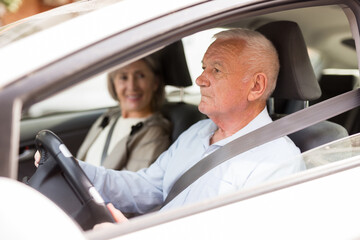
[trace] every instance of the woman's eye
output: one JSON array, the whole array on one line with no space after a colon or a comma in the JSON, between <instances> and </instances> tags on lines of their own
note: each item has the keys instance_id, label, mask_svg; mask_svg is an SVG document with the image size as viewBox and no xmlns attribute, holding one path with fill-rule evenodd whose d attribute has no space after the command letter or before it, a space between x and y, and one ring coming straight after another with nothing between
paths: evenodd
<instances>
[{"instance_id":1,"label":"woman's eye","mask_svg":"<svg viewBox=\"0 0 360 240\"><path fill-rule=\"evenodd\" d=\"M137 73L136 76L136 78L141 79L145 78L145 74L143 73Z\"/></svg>"}]
</instances>

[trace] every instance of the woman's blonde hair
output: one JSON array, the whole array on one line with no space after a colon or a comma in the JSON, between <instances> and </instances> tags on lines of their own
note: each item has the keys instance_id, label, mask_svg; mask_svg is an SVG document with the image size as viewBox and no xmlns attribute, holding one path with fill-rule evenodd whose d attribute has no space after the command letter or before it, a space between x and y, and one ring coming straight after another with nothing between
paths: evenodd
<instances>
[{"instance_id":1,"label":"woman's blonde hair","mask_svg":"<svg viewBox=\"0 0 360 240\"><path fill-rule=\"evenodd\" d=\"M158 87L156 91L154 93L153 97L151 101L151 107L152 111L158 111L162 105L164 101L165 97L165 90L164 82L162 78L160 65L158 61L155 57L151 56L147 56L137 61L144 61L147 65L152 71L156 80L158 81ZM114 100L119 101L118 97L117 96L114 84L114 79L119 69L118 69L109 73L107 77L107 84L108 90L110 95Z\"/></svg>"}]
</instances>

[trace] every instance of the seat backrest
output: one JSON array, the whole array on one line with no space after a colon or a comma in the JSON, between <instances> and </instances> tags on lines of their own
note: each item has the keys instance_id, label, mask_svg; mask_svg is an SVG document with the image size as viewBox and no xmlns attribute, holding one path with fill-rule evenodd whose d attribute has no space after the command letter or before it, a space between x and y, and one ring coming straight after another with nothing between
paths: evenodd
<instances>
[{"instance_id":1,"label":"seat backrest","mask_svg":"<svg viewBox=\"0 0 360 240\"><path fill-rule=\"evenodd\" d=\"M319 102L330 98L341 94L349 91L353 90L356 85L358 84L358 80L356 76L351 74L346 74L342 75L338 74L323 74L320 79L319 82L322 93L321 97L314 102Z\"/></svg>"},{"instance_id":2,"label":"seat backrest","mask_svg":"<svg viewBox=\"0 0 360 240\"><path fill-rule=\"evenodd\" d=\"M187 87L192 85L192 82L187 65L182 42L181 40L169 45L157 53L162 67L162 73L164 80L165 85L169 85L181 88ZM200 113L196 105L186 103L182 102L168 102L163 105L161 112L165 117L171 121L172 125L172 131L171 138L173 142L177 139L180 134L192 125L198 121L207 118L204 114Z\"/></svg>"},{"instance_id":3,"label":"seat backrest","mask_svg":"<svg viewBox=\"0 0 360 240\"><path fill-rule=\"evenodd\" d=\"M172 122L172 133L171 137L172 143L178 138L180 134L190 127L192 125L198 121L206 118L206 116L198 111L197 106L190 104L182 102L169 102L165 103L161 111L164 116Z\"/></svg>"},{"instance_id":4,"label":"seat backrest","mask_svg":"<svg viewBox=\"0 0 360 240\"><path fill-rule=\"evenodd\" d=\"M321 97L314 101L310 102L310 105L312 105L325 100L344 93L352 90L358 87L358 77L354 75L350 74L323 74L320 79L319 82L322 93ZM329 121L340 124L345 127L350 134L356 133L358 132L357 123L358 108L356 108L334 117L329 119Z\"/></svg>"},{"instance_id":5,"label":"seat backrest","mask_svg":"<svg viewBox=\"0 0 360 240\"><path fill-rule=\"evenodd\" d=\"M278 52L281 66L277 82L276 89L271 97L288 103L297 100L304 101L315 100L321 96L321 90L312 67L303 36L297 23L289 21L279 21L266 24L256 30L260 32L268 38L274 45ZM347 136L349 136L345 128L338 124L331 123L327 121L324 121L314 125L292 134L289 136L301 150L303 152L310 149L331 141Z\"/></svg>"}]
</instances>

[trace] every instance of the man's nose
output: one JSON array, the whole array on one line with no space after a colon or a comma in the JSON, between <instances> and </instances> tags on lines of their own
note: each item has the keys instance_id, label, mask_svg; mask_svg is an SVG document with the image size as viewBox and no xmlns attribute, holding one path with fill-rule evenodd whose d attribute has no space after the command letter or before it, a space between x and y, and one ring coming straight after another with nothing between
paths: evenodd
<instances>
[{"instance_id":1,"label":"man's nose","mask_svg":"<svg viewBox=\"0 0 360 240\"><path fill-rule=\"evenodd\" d=\"M203 71L201 75L196 79L196 84L200 87L207 87L211 84L210 83L207 77L206 76L205 71Z\"/></svg>"}]
</instances>

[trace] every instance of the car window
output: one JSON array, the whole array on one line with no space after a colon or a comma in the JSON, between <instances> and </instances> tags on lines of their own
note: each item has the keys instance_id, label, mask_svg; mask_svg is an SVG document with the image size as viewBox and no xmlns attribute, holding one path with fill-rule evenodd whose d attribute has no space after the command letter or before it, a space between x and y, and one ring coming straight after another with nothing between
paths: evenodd
<instances>
[{"instance_id":1,"label":"car window","mask_svg":"<svg viewBox=\"0 0 360 240\"><path fill-rule=\"evenodd\" d=\"M117 104L115 100L111 98L109 94L107 89L106 78L106 74L102 74L97 76L86 81L80 83L53 96L45 100L31 106L27 112L23 117L24 118L40 117L41 116L59 112L66 112L86 110L108 107L114 106Z\"/></svg>"},{"instance_id":2,"label":"car window","mask_svg":"<svg viewBox=\"0 0 360 240\"><path fill-rule=\"evenodd\" d=\"M51 97L32 106L23 117L25 118L38 117L54 113L61 112L77 111L111 107L117 104L108 94L106 83L106 73L104 73L63 91ZM182 101L197 105L200 101L200 90L195 82L197 77L201 74L202 70L201 62L204 54L207 48L213 40L212 36L218 32L224 30L224 28L214 28L191 35L182 39L185 55L193 85L182 89L171 86L165 86L166 97L169 102L175 102Z\"/></svg>"},{"instance_id":3,"label":"car window","mask_svg":"<svg viewBox=\"0 0 360 240\"><path fill-rule=\"evenodd\" d=\"M321 166L330 163L336 162L342 160L348 159L360 155L360 133L326 144L314 149L312 149L302 154L303 159L308 169L311 168Z\"/></svg>"}]
</instances>

